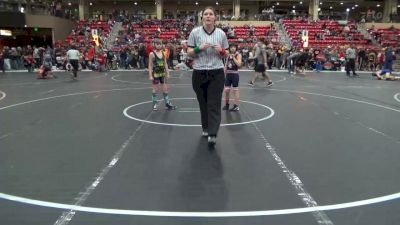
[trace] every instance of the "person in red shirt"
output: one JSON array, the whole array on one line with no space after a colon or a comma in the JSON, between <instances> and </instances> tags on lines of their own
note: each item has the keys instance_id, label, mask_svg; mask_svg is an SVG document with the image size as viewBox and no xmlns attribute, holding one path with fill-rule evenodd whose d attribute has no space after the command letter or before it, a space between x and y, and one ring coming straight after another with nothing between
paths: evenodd
<instances>
[{"instance_id":1,"label":"person in red shirt","mask_svg":"<svg viewBox=\"0 0 400 225\"><path fill-rule=\"evenodd\" d=\"M154 48L152 44L147 44L146 47L146 53L148 57L150 53L154 51Z\"/></svg>"},{"instance_id":2,"label":"person in red shirt","mask_svg":"<svg viewBox=\"0 0 400 225\"><path fill-rule=\"evenodd\" d=\"M95 50L94 47L91 47L88 52L87 55L88 60L91 61L93 60L95 54Z\"/></svg>"},{"instance_id":3,"label":"person in red shirt","mask_svg":"<svg viewBox=\"0 0 400 225\"><path fill-rule=\"evenodd\" d=\"M105 58L103 53L99 53L98 59L100 66L105 65L106 60L106 56Z\"/></svg>"},{"instance_id":4,"label":"person in red shirt","mask_svg":"<svg viewBox=\"0 0 400 225\"><path fill-rule=\"evenodd\" d=\"M378 57L377 62L377 68L382 69L384 64L385 58L384 52L382 52L386 49L383 49L383 51L380 51L378 54L377 59Z\"/></svg>"},{"instance_id":5,"label":"person in red shirt","mask_svg":"<svg viewBox=\"0 0 400 225\"><path fill-rule=\"evenodd\" d=\"M28 70L28 72L32 72L34 70L35 60L32 55L26 55L28 56L24 56L25 66Z\"/></svg>"},{"instance_id":6,"label":"person in red shirt","mask_svg":"<svg viewBox=\"0 0 400 225\"><path fill-rule=\"evenodd\" d=\"M154 51L154 48L152 44L151 43L147 43L146 46L146 55L144 59L145 63L145 70L147 71L149 60L149 54Z\"/></svg>"},{"instance_id":7,"label":"person in red shirt","mask_svg":"<svg viewBox=\"0 0 400 225\"><path fill-rule=\"evenodd\" d=\"M105 53L104 52L100 52L98 57L99 67L99 72L101 72L105 70L106 70L106 61L107 57Z\"/></svg>"}]
</instances>

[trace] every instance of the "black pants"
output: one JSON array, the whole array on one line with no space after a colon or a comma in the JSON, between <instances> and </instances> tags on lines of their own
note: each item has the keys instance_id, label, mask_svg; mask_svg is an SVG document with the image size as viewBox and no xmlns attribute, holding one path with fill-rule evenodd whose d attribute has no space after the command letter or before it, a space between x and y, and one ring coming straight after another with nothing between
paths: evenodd
<instances>
[{"instance_id":1,"label":"black pants","mask_svg":"<svg viewBox=\"0 0 400 225\"><path fill-rule=\"evenodd\" d=\"M355 74L356 76L355 69L355 59L348 59L346 63L346 74L349 75L350 75L350 71L352 71L354 76Z\"/></svg>"},{"instance_id":2,"label":"black pants","mask_svg":"<svg viewBox=\"0 0 400 225\"><path fill-rule=\"evenodd\" d=\"M69 59L71 66L72 64L73 69L72 70L75 78L76 76L77 78L77 72L79 68L78 60L71 59L70 61Z\"/></svg>"},{"instance_id":3,"label":"black pants","mask_svg":"<svg viewBox=\"0 0 400 225\"><path fill-rule=\"evenodd\" d=\"M216 136L218 132L220 126L221 118L221 101L224 87L225 77L223 69L218 69L214 70L193 70L192 82L192 86L196 94L200 109L202 127L204 131L207 131L210 136Z\"/></svg>"},{"instance_id":4,"label":"black pants","mask_svg":"<svg viewBox=\"0 0 400 225\"><path fill-rule=\"evenodd\" d=\"M365 62L364 58L360 57L358 59L358 70L362 71L360 70L362 70L365 63Z\"/></svg>"},{"instance_id":5,"label":"black pants","mask_svg":"<svg viewBox=\"0 0 400 225\"><path fill-rule=\"evenodd\" d=\"M4 63L4 59L0 59L0 70L4 73L5 72Z\"/></svg>"},{"instance_id":6,"label":"black pants","mask_svg":"<svg viewBox=\"0 0 400 225\"><path fill-rule=\"evenodd\" d=\"M170 69L174 69L173 58L170 58L167 60L168 66Z\"/></svg>"},{"instance_id":7,"label":"black pants","mask_svg":"<svg viewBox=\"0 0 400 225\"><path fill-rule=\"evenodd\" d=\"M41 64L42 66L41 58L34 58L36 63L35 66L35 68L40 68Z\"/></svg>"}]
</instances>

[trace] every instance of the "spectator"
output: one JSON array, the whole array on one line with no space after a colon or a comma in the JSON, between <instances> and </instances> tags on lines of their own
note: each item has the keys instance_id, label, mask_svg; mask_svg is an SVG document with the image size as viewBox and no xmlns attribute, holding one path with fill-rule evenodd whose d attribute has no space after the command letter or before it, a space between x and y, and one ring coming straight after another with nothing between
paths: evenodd
<instances>
[{"instance_id":1,"label":"spectator","mask_svg":"<svg viewBox=\"0 0 400 225\"><path fill-rule=\"evenodd\" d=\"M395 53L392 48L391 46L390 46L385 49L385 53L383 54L385 54L384 69L392 70L393 61L395 58Z\"/></svg>"},{"instance_id":2,"label":"spectator","mask_svg":"<svg viewBox=\"0 0 400 225\"><path fill-rule=\"evenodd\" d=\"M0 52L0 70L4 73L5 73L4 62L4 56L3 49L1 49Z\"/></svg>"}]
</instances>

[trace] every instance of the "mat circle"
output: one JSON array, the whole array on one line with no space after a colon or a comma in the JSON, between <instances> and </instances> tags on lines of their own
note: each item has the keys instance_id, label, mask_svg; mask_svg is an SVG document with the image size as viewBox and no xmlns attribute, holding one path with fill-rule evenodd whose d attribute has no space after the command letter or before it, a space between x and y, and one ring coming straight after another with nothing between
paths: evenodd
<instances>
[{"instance_id":1,"label":"mat circle","mask_svg":"<svg viewBox=\"0 0 400 225\"><path fill-rule=\"evenodd\" d=\"M158 125L170 126L189 127L199 127L202 125L198 124L185 124L167 123L151 121L142 119L129 115L128 112L130 109L140 105L152 103L152 101L145 101L147 102L142 102L126 107L123 111L123 113L127 118L141 122ZM268 106L258 103L249 101L241 100L239 101L242 102L260 106L265 109L271 112L267 115L259 119L242 122L233 123L221 124L221 126L230 126L241 125L260 122L269 119L274 116L275 112L273 109ZM195 100L195 98L174 98L171 100Z\"/></svg>"}]
</instances>

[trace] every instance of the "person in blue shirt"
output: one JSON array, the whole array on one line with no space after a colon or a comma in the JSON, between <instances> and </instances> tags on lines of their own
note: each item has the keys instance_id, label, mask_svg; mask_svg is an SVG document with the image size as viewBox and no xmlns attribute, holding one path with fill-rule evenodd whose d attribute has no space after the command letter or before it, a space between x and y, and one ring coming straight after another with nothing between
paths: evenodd
<instances>
[{"instance_id":1,"label":"person in blue shirt","mask_svg":"<svg viewBox=\"0 0 400 225\"><path fill-rule=\"evenodd\" d=\"M388 80L392 81L396 80L400 80L400 78L399 76L395 76L392 74L392 70L388 69L384 69L380 70L376 71L378 72L372 73L372 76L377 77L377 80Z\"/></svg>"}]
</instances>

